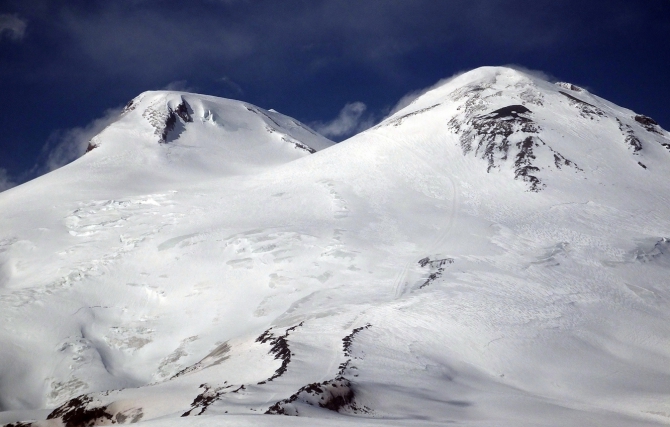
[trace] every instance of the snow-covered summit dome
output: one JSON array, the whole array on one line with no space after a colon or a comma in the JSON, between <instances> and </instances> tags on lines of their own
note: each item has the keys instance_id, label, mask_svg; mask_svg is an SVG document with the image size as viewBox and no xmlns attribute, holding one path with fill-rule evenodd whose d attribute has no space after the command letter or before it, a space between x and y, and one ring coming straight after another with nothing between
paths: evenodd
<instances>
[{"instance_id":1,"label":"snow-covered summit dome","mask_svg":"<svg viewBox=\"0 0 670 427\"><path fill-rule=\"evenodd\" d=\"M150 91L142 93L127 104L118 119L91 140L84 161L103 163L107 165L115 163L121 168L139 164L144 168L153 163L150 168L156 170L167 167L212 174L245 174L270 166L282 164L305 156L334 144L296 120L276 112L266 110L244 102L184 92L164 91Z\"/></svg>"},{"instance_id":2,"label":"snow-covered summit dome","mask_svg":"<svg viewBox=\"0 0 670 427\"><path fill-rule=\"evenodd\" d=\"M445 81L416 98L413 102L386 119L374 128L396 127L413 129L430 127L432 133L456 134L463 155L481 159L488 173L512 171L515 179L524 181L530 191L539 191L546 187L546 182L558 176L586 177L601 167L603 162L636 175L655 170L667 170L670 165L670 134L659 126L653 119L618 106L594 95L582 88L569 83L561 82L554 84L534 74L507 67L481 67ZM588 155L595 150L603 154L596 156Z\"/></svg>"}]
</instances>

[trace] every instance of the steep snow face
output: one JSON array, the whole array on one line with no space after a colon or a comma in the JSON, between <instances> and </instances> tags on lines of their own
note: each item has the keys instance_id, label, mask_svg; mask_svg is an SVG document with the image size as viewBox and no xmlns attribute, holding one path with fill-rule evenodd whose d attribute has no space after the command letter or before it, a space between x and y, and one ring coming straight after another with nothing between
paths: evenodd
<instances>
[{"instance_id":1,"label":"steep snow face","mask_svg":"<svg viewBox=\"0 0 670 427\"><path fill-rule=\"evenodd\" d=\"M33 419L37 425L68 426L136 422L159 425L468 425L534 426L539 425L621 426L666 425L670 416L670 246L670 165L669 136L653 120L607 102L570 83L553 84L512 69L488 67L466 73L429 92L376 127L310 156L275 137L293 128L271 113L224 101L241 118L236 122L220 112L220 135L234 138L233 123L250 139L189 138L189 132L207 132L206 97L169 93L156 111L147 108L165 93L150 93L92 143L98 146L77 162L0 195L0 410L0 422ZM244 154L246 146L297 154L295 161L260 160ZM230 161L219 148L230 140L235 150ZM315 149L301 132L290 137ZM279 124L269 134L266 113Z\"/></svg>"}]
</instances>

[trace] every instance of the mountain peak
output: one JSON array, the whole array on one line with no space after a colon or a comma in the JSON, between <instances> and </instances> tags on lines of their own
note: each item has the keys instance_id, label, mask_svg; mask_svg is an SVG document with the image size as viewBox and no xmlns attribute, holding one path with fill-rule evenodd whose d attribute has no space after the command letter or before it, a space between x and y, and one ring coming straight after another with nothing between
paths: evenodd
<instances>
[{"instance_id":1,"label":"mountain peak","mask_svg":"<svg viewBox=\"0 0 670 427\"><path fill-rule=\"evenodd\" d=\"M416 128L408 123L421 121L424 127L432 123L432 131L456 136L456 143L464 156L472 156L483 160L487 173L513 173L513 178L525 182L528 190L536 192L546 188L546 182L558 173L582 176L584 172L598 170L605 159L635 173L645 170L649 172L657 166L667 168L670 163L670 135L652 119L625 109L591 94L585 89L570 83L560 82L553 84L531 73L507 67L481 67L450 79L420 96L410 104L382 122L375 129L400 126ZM589 155L592 150L602 151L607 154L595 158Z\"/></svg>"},{"instance_id":2,"label":"mountain peak","mask_svg":"<svg viewBox=\"0 0 670 427\"><path fill-rule=\"evenodd\" d=\"M132 99L123 109L118 119L90 141L86 157L94 155L86 161L102 161L109 164L109 158L126 159L118 164L124 168L131 164L155 164L155 168L173 167L207 170L219 173L245 174L263 167L284 163L313 153L334 144L295 119L244 102L185 92L165 91L146 91Z\"/></svg>"}]
</instances>

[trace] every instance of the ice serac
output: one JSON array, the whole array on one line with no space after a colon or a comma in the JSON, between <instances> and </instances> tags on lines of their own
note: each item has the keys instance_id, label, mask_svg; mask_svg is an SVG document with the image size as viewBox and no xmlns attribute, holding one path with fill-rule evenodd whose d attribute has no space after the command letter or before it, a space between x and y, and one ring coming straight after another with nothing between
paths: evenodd
<instances>
[{"instance_id":1,"label":"ice serac","mask_svg":"<svg viewBox=\"0 0 670 427\"><path fill-rule=\"evenodd\" d=\"M670 421L670 157L670 135L653 119L608 102L571 83L551 83L524 72L504 67L483 67L444 82L371 129L333 146L290 118L240 102L176 92L147 92L130 103L122 117L93 140L97 148L63 168L0 195L0 423L31 420L38 426L69 426L139 423L149 426L267 425L380 426L488 425L513 426L658 426Z\"/></svg>"}]
</instances>

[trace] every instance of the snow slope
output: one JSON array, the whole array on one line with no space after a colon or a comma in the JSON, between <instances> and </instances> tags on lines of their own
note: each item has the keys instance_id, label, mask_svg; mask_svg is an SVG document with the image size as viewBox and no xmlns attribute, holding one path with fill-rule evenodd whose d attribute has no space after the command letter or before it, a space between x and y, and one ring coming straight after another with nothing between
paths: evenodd
<instances>
[{"instance_id":1,"label":"snow slope","mask_svg":"<svg viewBox=\"0 0 670 427\"><path fill-rule=\"evenodd\" d=\"M289 118L242 103L183 93L145 93L132 102L123 116L90 143L96 147L74 163L41 178L0 194L0 410L0 423L32 419L39 425L74 425L142 422L148 425L424 425L601 426L666 425L670 423L670 151L670 135L649 118L619 107L569 83L553 84L509 68L487 67L468 72L434 89L373 128L335 146Z\"/></svg>"}]
</instances>

